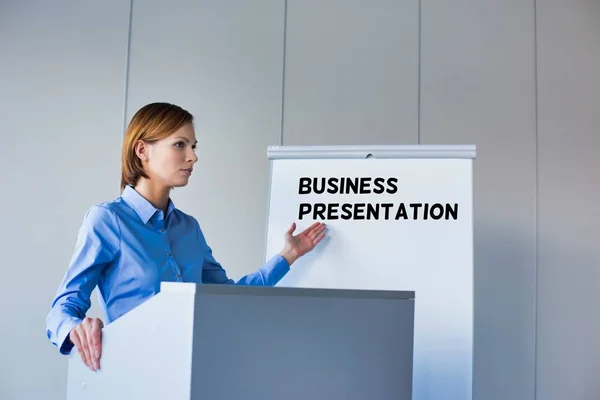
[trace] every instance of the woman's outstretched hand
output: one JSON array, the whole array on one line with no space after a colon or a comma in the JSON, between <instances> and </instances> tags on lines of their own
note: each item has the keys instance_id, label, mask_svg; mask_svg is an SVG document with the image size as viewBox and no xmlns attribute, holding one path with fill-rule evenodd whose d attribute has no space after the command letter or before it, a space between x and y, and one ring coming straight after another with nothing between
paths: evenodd
<instances>
[{"instance_id":1,"label":"woman's outstretched hand","mask_svg":"<svg viewBox=\"0 0 600 400\"><path fill-rule=\"evenodd\" d=\"M101 336L103 325L103 323L100 319L87 317L69 333L69 338L76 348L81 357L84 364L94 371L98 370L100 367L99 361L101 356Z\"/></svg>"},{"instance_id":2,"label":"woman's outstretched hand","mask_svg":"<svg viewBox=\"0 0 600 400\"><path fill-rule=\"evenodd\" d=\"M285 245L280 254L287 260L290 265L298 259L313 249L325 236L325 229L326 227L324 223L316 222L297 235L292 235L296 228L296 224L294 221L284 236L285 240Z\"/></svg>"}]
</instances>

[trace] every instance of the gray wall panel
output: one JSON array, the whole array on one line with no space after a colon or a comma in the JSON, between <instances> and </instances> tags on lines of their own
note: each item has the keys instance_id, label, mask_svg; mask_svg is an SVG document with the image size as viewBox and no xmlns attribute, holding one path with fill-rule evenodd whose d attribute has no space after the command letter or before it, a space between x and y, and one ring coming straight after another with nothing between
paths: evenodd
<instances>
[{"instance_id":1,"label":"gray wall panel","mask_svg":"<svg viewBox=\"0 0 600 400\"><path fill-rule=\"evenodd\" d=\"M287 10L283 145L415 144L417 140L418 106L418 0L391 1L387 0L373 0L367 4L359 0L346 1L332 0L288 0Z\"/></svg>"},{"instance_id":2,"label":"gray wall panel","mask_svg":"<svg viewBox=\"0 0 600 400\"><path fill-rule=\"evenodd\" d=\"M600 248L598 230L600 215L598 211L600 164L600 37L600 2L593 0L581 1L537 0L539 104L539 263L538 309L537 398L547 400L584 400L600 398L600 381L596 375L600 365L600 317L596 308L600 300Z\"/></svg>"}]
</instances>

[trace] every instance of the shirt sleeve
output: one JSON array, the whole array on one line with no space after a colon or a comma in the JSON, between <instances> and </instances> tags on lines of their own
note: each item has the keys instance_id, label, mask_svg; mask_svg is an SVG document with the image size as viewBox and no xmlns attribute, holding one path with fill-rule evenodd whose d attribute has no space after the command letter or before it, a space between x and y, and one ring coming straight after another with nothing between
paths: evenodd
<instances>
[{"instance_id":1,"label":"shirt sleeve","mask_svg":"<svg viewBox=\"0 0 600 400\"><path fill-rule=\"evenodd\" d=\"M90 298L91 294L98 282L104 267L114 260L120 248L120 234L116 217L112 211L102 206L93 206L86 213L79 231L74 251L68 268L60 284L46 319L46 334L51 343L58 348L61 354L69 354L74 346L68 339L70 331L82 321L91 305Z\"/></svg>"},{"instance_id":2,"label":"shirt sleeve","mask_svg":"<svg viewBox=\"0 0 600 400\"><path fill-rule=\"evenodd\" d=\"M284 257L278 254L273 257L255 272L244 276L236 281L228 277L226 272L219 262L216 261L213 255L212 250L206 241L199 225L197 224L199 244L203 247L201 250L204 258L202 266L202 282L209 284L229 284L259 286L273 286L279 282L290 270L290 265Z\"/></svg>"}]
</instances>

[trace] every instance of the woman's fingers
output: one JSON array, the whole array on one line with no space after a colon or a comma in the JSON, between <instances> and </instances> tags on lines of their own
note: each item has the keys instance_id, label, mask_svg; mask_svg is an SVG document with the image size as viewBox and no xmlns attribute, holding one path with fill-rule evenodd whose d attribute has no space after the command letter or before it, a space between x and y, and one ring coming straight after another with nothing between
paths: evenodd
<instances>
[{"instance_id":1,"label":"woman's fingers","mask_svg":"<svg viewBox=\"0 0 600 400\"><path fill-rule=\"evenodd\" d=\"M79 353L81 357L84 362L90 369L94 370L93 363L90 352L88 339L86 330L84 325L80 324L76 329L76 334L78 338L80 345L78 348Z\"/></svg>"},{"instance_id":2,"label":"woman's fingers","mask_svg":"<svg viewBox=\"0 0 600 400\"><path fill-rule=\"evenodd\" d=\"M322 235L326 228L325 224L321 223L316 223L309 227L310 231L308 233L309 238L314 242L318 237Z\"/></svg>"},{"instance_id":3,"label":"woman's fingers","mask_svg":"<svg viewBox=\"0 0 600 400\"><path fill-rule=\"evenodd\" d=\"M94 343L95 341L93 337L95 333L94 330L94 325L95 324L91 323L85 328L87 343L88 357L89 357L91 369L95 371L99 368L98 363L98 359L95 354L95 348Z\"/></svg>"},{"instance_id":4,"label":"woman's fingers","mask_svg":"<svg viewBox=\"0 0 600 400\"><path fill-rule=\"evenodd\" d=\"M323 229L320 234L313 239L313 242L315 246L325 237L325 233Z\"/></svg>"},{"instance_id":5,"label":"woman's fingers","mask_svg":"<svg viewBox=\"0 0 600 400\"><path fill-rule=\"evenodd\" d=\"M79 330L77 326L70 334L70 338L73 343L75 346L81 358L85 365L89 367L89 361L83 346L83 344L79 334Z\"/></svg>"},{"instance_id":6,"label":"woman's fingers","mask_svg":"<svg viewBox=\"0 0 600 400\"><path fill-rule=\"evenodd\" d=\"M99 360L101 356L101 337L103 325L102 321L96 318L86 318L77 326L73 330L70 335L71 340L77 349L85 365L94 371L98 370L100 367Z\"/></svg>"},{"instance_id":7,"label":"woman's fingers","mask_svg":"<svg viewBox=\"0 0 600 400\"><path fill-rule=\"evenodd\" d=\"M92 323L91 332L91 343L90 352L92 357L95 362L95 368L98 369L101 367L99 362L101 355L101 342L102 330L101 330L103 326L102 322L98 319L94 319Z\"/></svg>"}]
</instances>

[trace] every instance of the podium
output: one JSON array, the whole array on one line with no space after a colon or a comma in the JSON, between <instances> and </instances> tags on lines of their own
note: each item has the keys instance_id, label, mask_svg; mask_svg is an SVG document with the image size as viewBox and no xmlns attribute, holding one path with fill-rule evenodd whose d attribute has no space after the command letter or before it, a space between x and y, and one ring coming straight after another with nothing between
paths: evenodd
<instances>
[{"instance_id":1,"label":"podium","mask_svg":"<svg viewBox=\"0 0 600 400\"><path fill-rule=\"evenodd\" d=\"M88 370L75 348L69 357L67 400L146 400L150 399L197 400L336 400L410 400L412 396L414 327L414 291L324 289L222 285L199 285L187 283L163 282L159 293L103 329L103 349L100 371Z\"/></svg>"}]
</instances>

